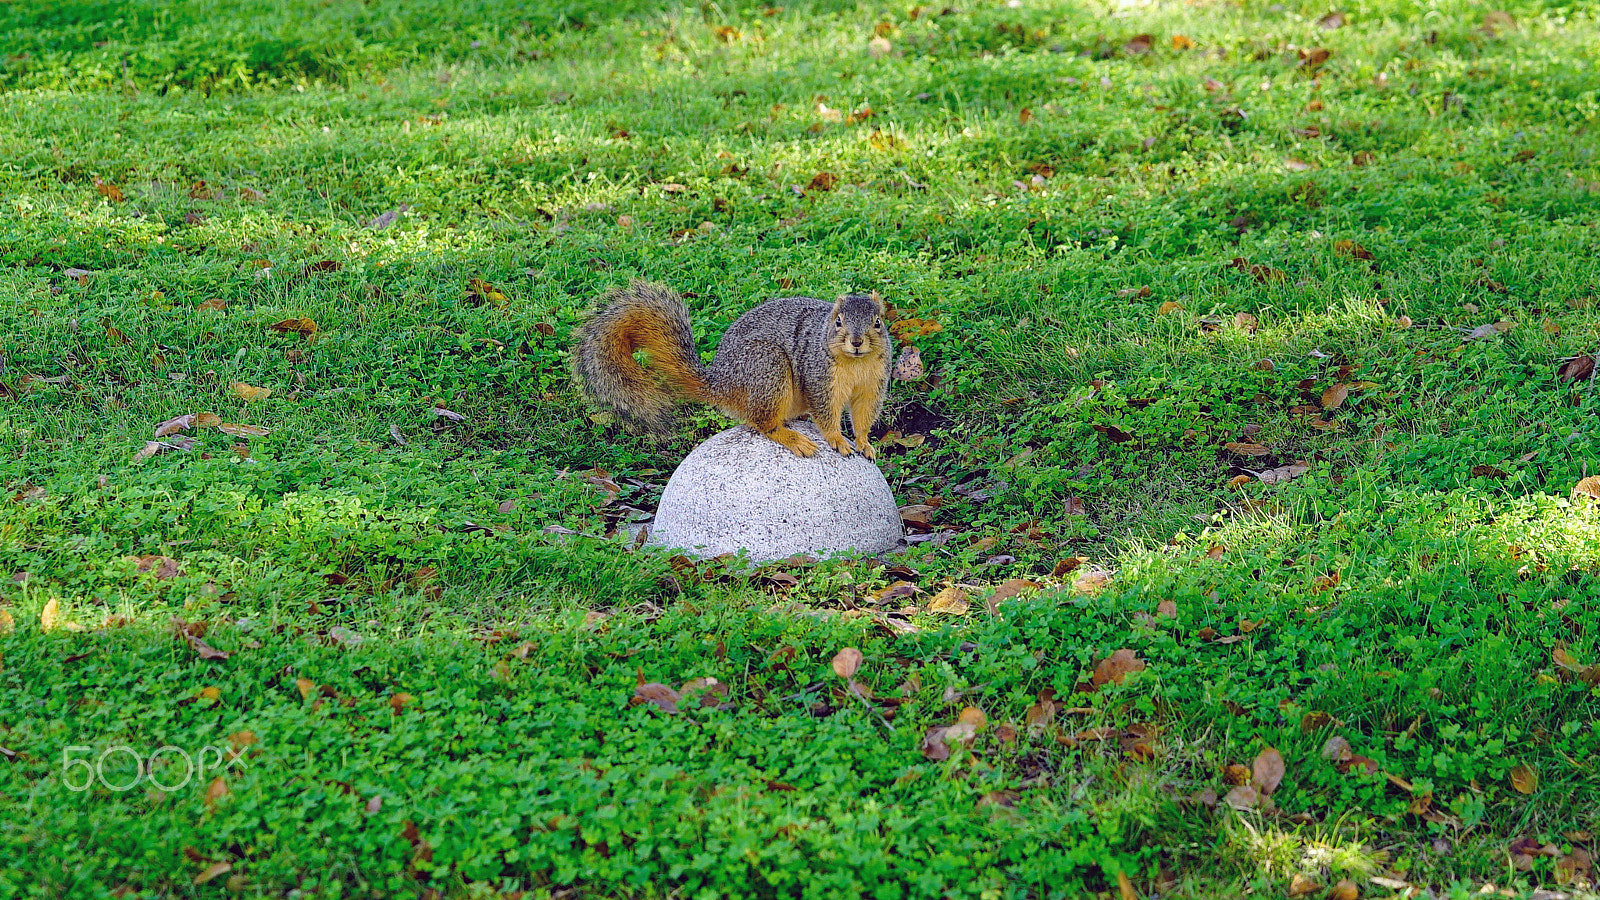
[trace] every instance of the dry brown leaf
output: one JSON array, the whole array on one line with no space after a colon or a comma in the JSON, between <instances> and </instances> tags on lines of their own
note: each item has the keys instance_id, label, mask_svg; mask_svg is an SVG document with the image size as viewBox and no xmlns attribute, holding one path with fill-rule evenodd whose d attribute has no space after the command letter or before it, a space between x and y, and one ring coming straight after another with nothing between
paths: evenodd
<instances>
[{"instance_id":1,"label":"dry brown leaf","mask_svg":"<svg viewBox=\"0 0 1600 900\"><path fill-rule=\"evenodd\" d=\"M925 378L925 370L920 356L920 352L915 346L907 345L901 351L893 366L893 376L896 380L905 381L917 381Z\"/></svg>"},{"instance_id":2,"label":"dry brown leaf","mask_svg":"<svg viewBox=\"0 0 1600 900\"><path fill-rule=\"evenodd\" d=\"M929 602L927 607L928 613L946 615L965 615L969 609L969 605L967 592L953 584L939 591Z\"/></svg>"},{"instance_id":3,"label":"dry brown leaf","mask_svg":"<svg viewBox=\"0 0 1600 900\"><path fill-rule=\"evenodd\" d=\"M9 612L0 608L0 635L13 633L15 629L15 620Z\"/></svg>"},{"instance_id":4,"label":"dry brown leaf","mask_svg":"<svg viewBox=\"0 0 1600 900\"><path fill-rule=\"evenodd\" d=\"M161 555L144 555L136 558L136 571L140 573L153 573L158 580L165 580L176 576L179 571L179 564L175 559Z\"/></svg>"},{"instance_id":5,"label":"dry brown leaf","mask_svg":"<svg viewBox=\"0 0 1600 900\"><path fill-rule=\"evenodd\" d=\"M230 391L241 400L248 402L264 399L272 394L272 389L253 386L243 382L233 382L229 386Z\"/></svg>"},{"instance_id":6,"label":"dry brown leaf","mask_svg":"<svg viewBox=\"0 0 1600 900\"><path fill-rule=\"evenodd\" d=\"M1108 683L1120 685L1125 682L1128 675L1146 669L1147 665L1133 650L1125 648L1117 650L1097 664L1090 680L1096 687Z\"/></svg>"},{"instance_id":7,"label":"dry brown leaf","mask_svg":"<svg viewBox=\"0 0 1600 900\"><path fill-rule=\"evenodd\" d=\"M216 425L219 431L229 435L238 437L257 436L266 436L271 432L266 427L253 425L226 423Z\"/></svg>"},{"instance_id":8,"label":"dry brown leaf","mask_svg":"<svg viewBox=\"0 0 1600 900\"><path fill-rule=\"evenodd\" d=\"M651 682L637 685L629 705L639 705L647 703L655 706L666 712L673 713L677 712L677 704L681 697L679 692L661 683Z\"/></svg>"},{"instance_id":9,"label":"dry brown leaf","mask_svg":"<svg viewBox=\"0 0 1600 900\"><path fill-rule=\"evenodd\" d=\"M304 700L309 700L316 691L316 687L315 682L310 679L300 677L295 680L295 684L298 691Z\"/></svg>"},{"instance_id":10,"label":"dry brown leaf","mask_svg":"<svg viewBox=\"0 0 1600 900\"><path fill-rule=\"evenodd\" d=\"M1241 456L1252 457L1268 455L1271 451L1265 446L1257 443L1245 442L1228 442L1223 445L1224 449Z\"/></svg>"},{"instance_id":11,"label":"dry brown leaf","mask_svg":"<svg viewBox=\"0 0 1600 900\"><path fill-rule=\"evenodd\" d=\"M1259 789L1261 796L1270 796L1281 783L1285 773L1285 763L1280 752L1276 748L1266 747L1254 760L1252 766L1252 783Z\"/></svg>"},{"instance_id":12,"label":"dry brown leaf","mask_svg":"<svg viewBox=\"0 0 1600 900\"><path fill-rule=\"evenodd\" d=\"M1331 410L1340 408L1345 402L1348 396L1350 388L1348 384L1340 383L1328 387L1321 396L1320 404L1323 409Z\"/></svg>"},{"instance_id":13,"label":"dry brown leaf","mask_svg":"<svg viewBox=\"0 0 1600 900\"><path fill-rule=\"evenodd\" d=\"M1262 471L1258 475L1259 480L1265 484L1278 484L1295 478L1309 471L1310 467L1306 465L1293 464Z\"/></svg>"},{"instance_id":14,"label":"dry brown leaf","mask_svg":"<svg viewBox=\"0 0 1600 900\"><path fill-rule=\"evenodd\" d=\"M1232 787L1223 798L1224 802L1235 810L1243 811L1255 808L1259 804L1260 794L1254 786L1246 784Z\"/></svg>"},{"instance_id":15,"label":"dry brown leaf","mask_svg":"<svg viewBox=\"0 0 1600 900\"><path fill-rule=\"evenodd\" d=\"M1329 895L1329 900L1358 900L1360 894L1358 886L1352 881L1348 879L1342 879L1334 886Z\"/></svg>"},{"instance_id":16,"label":"dry brown leaf","mask_svg":"<svg viewBox=\"0 0 1600 900\"><path fill-rule=\"evenodd\" d=\"M847 647L838 652L831 662L831 668L836 675L843 679L851 679L859 669L863 661L864 657L861 651L852 647Z\"/></svg>"},{"instance_id":17,"label":"dry brown leaf","mask_svg":"<svg viewBox=\"0 0 1600 900\"><path fill-rule=\"evenodd\" d=\"M1303 897L1321 890L1321 885L1302 874L1297 873L1292 877L1287 896L1293 898Z\"/></svg>"},{"instance_id":18,"label":"dry brown leaf","mask_svg":"<svg viewBox=\"0 0 1600 900\"><path fill-rule=\"evenodd\" d=\"M196 414L188 414L173 418L158 424L153 435L157 439L187 430L196 424Z\"/></svg>"},{"instance_id":19,"label":"dry brown leaf","mask_svg":"<svg viewBox=\"0 0 1600 900\"><path fill-rule=\"evenodd\" d=\"M1234 326L1248 333L1255 333L1258 329L1258 320L1256 316L1252 314L1244 312L1239 312L1235 314L1233 321Z\"/></svg>"},{"instance_id":20,"label":"dry brown leaf","mask_svg":"<svg viewBox=\"0 0 1600 900\"><path fill-rule=\"evenodd\" d=\"M1558 369L1558 378L1564 381L1581 381L1593 378L1596 368L1596 356L1585 354L1566 360Z\"/></svg>"},{"instance_id":21,"label":"dry brown leaf","mask_svg":"<svg viewBox=\"0 0 1600 900\"><path fill-rule=\"evenodd\" d=\"M1108 586L1110 579L1110 573L1096 568L1082 572L1073 583L1073 592L1083 594L1091 594L1096 593Z\"/></svg>"},{"instance_id":22,"label":"dry brown leaf","mask_svg":"<svg viewBox=\"0 0 1600 900\"><path fill-rule=\"evenodd\" d=\"M822 171L815 175L807 185L808 189L820 191L830 191L837 185L839 180L837 176L830 172Z\"/></svg>"},{"instance_id":23,"label":"dry brown leaf","mask_svg":"<svg viewBox=\"0 0 1600 900\"><path fill-rule=\"evenodd\" d=\"M231 862L220 862L211 865L195 876L193 883L196 885L204 884L219 876L232 870Z\"/></svg>"},{"instance_id":24,"label":"dry brown leaf","mask_svg":"<svg viewBox=\"0 0 1600 900\"><path fill-rule=\"evenodd\" d=\"M268 326L272 330L282 333L295 333L307 336L314 335L319 328L313 319L305 317L287 319L276 322Z\"/></svg>"},{"instance_id":25,"label":"dry brown leaf","mask_svg":"<svg viewBox=\"0 0 1600 900\"><path fill-rule=\"evenodd\" d=\"M93 180L98 193L111 202L122 202L125 198L124 193L121 188L114 184L103 180L98 176L94 176Z\"/></svg>"},{"instance_id":26,"label":"dry brown leaf","mask_svg":"<svg viewBox=\"0 0 1600 900\"><path fill-rule=\"evenodd\" d=\"M1167 315L1183 309L1183 307L1176 301L1169 300L1163 302L1157 309L1158 315Z\"/></svg>"},{"instance_id":27,"label":"dry brown leaf","mask_svg":"<svg viewBox=\"0 0 1600 900\"><path fill-rule=\"evenodd\" d=\"M977 707L969 706L964 708L958 717L957 724L970 726L975 731L981 730L986 724L986 715Z\"/></svg>"},{"instance_id":28,"label":"dry brown leaf","mask_svg":"<svg viewBox=\"0 0 1600 900\"><path fill-rule=\"evenodd\" d=\"M1070 573L1080 568L1087 560L1082 557L1072 556L1060 559L1053 568L1051 573L1053 577L1059 577Z\"/></svg>"},{"instance_id":29,"label":"dry brown leaf","mask_svg":"<svg viewBox=\"0 0 1600 900\"><path fill-rule=\"evenodd\" d=\"M1590 476L1580 480L1573 488L1572 495L1574 499L1580 496L1596 499L1600 499L1600 476Z\"/></svg>"},{"instance_id":30,"label":"dry brown leaf","mask_svg":"<svg viewBox=\"0 0 1600 900\"><path fill-rule=\"evenodd\" d=\"M988 601L988 606L991 612L997 607L999 603L1017 596L1026 590L1036 589L1040 587L1039 583L1027 579L1013 578L1006 581L996 588Z\"/></svg>"},{"instance_id":31,"label":"dry brown leaf","mask_svg":"<svg viewBox=\"0 0 1600 900\"><path fill-rule=\"evenodd\" d=\"M228 795L230 791L223 777L219 774L209 784L204 796L204 801L208 807L213 807L222 799Z\"/></svg>"},{"instance_id":32,"label":"dry brown leaf","mask_svg":"<svg viewBox=\"0 0 1600 900\"><path fill-rule=\"evenodd\" d=\"M1537 789L1539 780L1537 771L1527 764L1520 764L1510 769L1509 778L1514 789L1519 793L1526 795L1530 795Z\"/></svg>"},{"instance_id":33,"label":"dry brown leaf","mask_svg":"<svg viewBox=\"0 0 1600 900\"><path fill-rule=\"evenodd\" d=\"M1156 617L1160 619L1175 619L1178 614L1178 609L1176 603L1171 599L1159 601L1156 612Z\"/></svg>"},{"instance_id":34,"label":"dry brown leaf","mask_svg":"<svg viewBox=\"0 0 1600 900\"><path fill-rule=\"evenodd\" d=\"M200 658L207 659L225 660L229 658L229 654L223 651L218 650L208 644L197 635L187 630L180 630L180 637L192 647Z\"/></svg>"}]
</instances>

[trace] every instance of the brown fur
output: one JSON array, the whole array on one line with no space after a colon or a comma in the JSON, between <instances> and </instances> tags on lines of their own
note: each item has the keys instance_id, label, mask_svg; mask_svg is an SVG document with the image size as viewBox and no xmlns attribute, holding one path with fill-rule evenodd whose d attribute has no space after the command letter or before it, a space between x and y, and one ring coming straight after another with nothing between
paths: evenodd
<instances>
[{"instance_id":1,"label":"brown fur","mask_svg":"<svg viewBox=\"0 0 1600 900\"><path fill-rule=\"evenodd\" d=\"M816 453L816 443L788 428L786 424L808 413L833 448L845 456L857 449L870 460L876 457L867 437L881 407L888 384L890 341L883 319L884 306L876 294L843 296L832 304L796 296L769 301L745 313L727 329L710 368L702 364L695 349L686 307L674 292L656 285L638 282L610 291L600 309L582 328L572 357L575 371L588 396L614 408L629 422L657 432L667 430L677 400L686 399L714 404L802 457ZM848 408L855 436L854 447L842 434L842 416ZM649 368L640 365L633 355L641 349L649 356Z\"/></svg>"}]
</instances>

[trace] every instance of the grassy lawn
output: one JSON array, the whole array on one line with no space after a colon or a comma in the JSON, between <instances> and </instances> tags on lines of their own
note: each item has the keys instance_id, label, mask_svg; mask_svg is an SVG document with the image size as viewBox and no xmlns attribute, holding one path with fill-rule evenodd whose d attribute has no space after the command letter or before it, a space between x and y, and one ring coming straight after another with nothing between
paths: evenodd
<instances>
[{"instance_id":1,"label":"grassy lawn","mask_svg":"<svg viewBox=\"0 0 1600 900\"><path fill-rule=\"evenodd\" d=\"M1594 897L1600 813L1600 395L1592 379L1600 343L1600 18L1584 4L1514 0L1211 2L702 3L338 0L72 0L0 5L0 897L865 897ZM755 573L634 548L627 535L690 447L729 423L700 408L665 442L630 436L578 398L566 362L573 329L600 293L635 276L671 284L689 298L703 352L739 313L769 296L880 290L925 374L894 382L878 458L918 542L890 559L778 564Z\"/></svg>"}]
</instances>

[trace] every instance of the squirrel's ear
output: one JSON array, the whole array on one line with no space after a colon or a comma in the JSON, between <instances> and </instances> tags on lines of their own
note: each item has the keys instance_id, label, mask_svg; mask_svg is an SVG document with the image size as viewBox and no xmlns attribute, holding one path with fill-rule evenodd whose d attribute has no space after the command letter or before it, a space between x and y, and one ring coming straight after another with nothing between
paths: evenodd
<instances>
[{"instance_id":1,"label":"squirrel's ear","mask_svg":"<svg viewBox=\"0 0 1600 900\"><path fill-rule=\"evenodd\" d=\"M881 315L887 312L886 305L880 293L875 290L869 293L869 298L873 301Z\"/></svg>"}]
</instances>

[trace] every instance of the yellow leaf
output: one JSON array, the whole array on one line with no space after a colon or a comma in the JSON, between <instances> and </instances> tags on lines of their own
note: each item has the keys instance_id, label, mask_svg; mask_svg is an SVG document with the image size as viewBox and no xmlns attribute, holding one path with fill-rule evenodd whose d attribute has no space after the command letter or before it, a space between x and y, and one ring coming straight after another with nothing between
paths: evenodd
<instances>
[{"instance_id":1,"label":"yellow leaf","mask_svg":"<svg viewBox=\"0 0 1600 900\"><path fill-rule=\"evenodd\" d=\"M282 320L271 324L268 327L281 333L296 333L307 336L313 335L318 331L318 327L313 319L305 317Z\"/></svg>"},{"instance_id":2,"label":"yellow leaf","mask_svg":"<svg viewBox=\"0 0 1600 900\"><path fill-rule=\"evenodd\" d=\"M302 677L296 679L295 684L303 699L310 699L316 688L315 684L312 680Z\"/></svg>"},{"instance_id":3,"label":"yellow leaf","mask_svg":"<svg viewBox=\"0 0 1600 900\"><path fill-rule=\"evenodd\" d=\"M1513 787L1517 792L1526 795L1532 794L1538 788L1538 774L1534 769L1526 764L1519 764L1510 770L1509 777Z\"/></svg>"},{"instance_id":4,"label":"yellow leaf","mask_svg":"<svg viewBox=\"0 0 1600 900\"><path fill-rule=\"evenodd\" d=\"M195 415L195 427L215 427L221 424L221 418L213 413L203 412Z\"/></svg>"},{"instance_id":5,"label":"yellow leaf","mask_svg":"<svg viewBox=\"0 0 1600 900\"><path fill-rule=\"evenodd\" d=\"M1169 300L1164 302L1159 306L1157 311L1159 315L1167 315L1182 309L1183 307L1176 301Z\"/></svg>"},{"instance_id":6,"label":"yellow leaf","mask_svg":"<svg viewBox=\"0 0 1600 900\"><path fill-rule=\"evenodd\" d=\"M221 694L220 689L215 686L207 686L196 692L195 696L197 699L209 701L219 701Z\"/></svg>"},{"instance_id":7,"label":"yellow leaf","mask_svg":"<svg viewBox=\"0 0 1600 900\"><path fill-rule=\"evenodd\" d=\"M969 605L966 592L958 587L951 585L938 592L929 602L928 611L933 614L956 615L965 615L969 609Z\"/></svg>"},{"instance_id":8,"label":"yellow leaf","mask_svg":"<svg viewBox=\"0 0 1600 900\"><path fill-rule=\"evenodd\" d=\"M243 382L233 382L228 386L231 392L245 402L249 402L264 399L272 393L271 389L253 386Z\"/></svg>"},{"instance_id":9,"label":"yellow leaf","mask_svg":"<svg viewBox=\"0 0 1600 900\"><path fill-rule=\"evenodd\" d=\"M1176 50L1185 50L1194 49L1197 45L1193 40L1182 34L1174 34L1171 39L1172 48Z\"/></svg>"},{"instance_id":10,"label":"yellow leaf","mask_svg":"<svg viewBox=\"0 0 1600 900\"><path fill-rule=\"evenodd\" d=\"M59 623L59 601L51 598L44 606L40 615L40 624L43 631L52 631Z\"/></svg>"},{"instance_id":11,"label":"yellow leaf","mask_svg":"<svg viewBox=\"0 0 1600 900\"><path fill-rule=\"evenodd\" d=\"M8 634L13 632L15 628L15 622L10 613L3 609L0 609L0 634Z\"/></svg>"}]
</instances>

